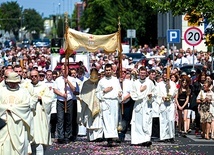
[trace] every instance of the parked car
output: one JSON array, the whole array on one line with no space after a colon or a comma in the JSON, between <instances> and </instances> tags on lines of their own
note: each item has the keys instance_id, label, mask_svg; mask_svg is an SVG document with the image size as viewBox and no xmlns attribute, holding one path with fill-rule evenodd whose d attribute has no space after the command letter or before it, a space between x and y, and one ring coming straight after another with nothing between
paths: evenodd
<instances>
[{"instance_id":1,"label":"parked car","mask_svg":"<svg viewBox=\"0 0 214 155\"><path fill-rule=\"evenodd\" d=\"M140 62L138 61L142 60L146 59L146 56L144 54L140 53L124 53L128 58L131 57L132 57L133 63Z\"/></svg>"},{"instance_id":2,"label":"parked car","mask_svg":"<svg viewBox=\"0 0 214 155\"><path fill-rule=\"evenodd\" d=\"M184 72L188 75L190 74L192 69L193 69L193 64L187 64L189 65L185 65L181 67L180 68L181 73ZM204 65L199 64L195 64L194 66L194 70L198 70L196 69L202 70L203 66Z\"/></svg>"},{"instance_id":3,"label":"parked car","mask_svg":"<svg viewBox=\"0 0 214 155\"><path fill-rule=\"evenodd\" d=\"M38 39L32 40L31 45L38 47L50 47L50 40L48 38L44 38L42 41L42 39Z\"/></svg>"},{"instance_id":4,"label":"parked car","mask_svg":"<svg viewBox=\"0 0 214 155\"><path fill-rule=\"evenodd\" d=\"M143 59L143 63L144 63L146 67L148 64L149 60L154 59L155 60L160 59L161 62L159 63L163 65L161 66L166 66L168 59L168 57L166 56L162 56L156 55L158 56L153 56L147 57L144 61Z\"/></svg>"},{"instance_id":5,"label":"parked car","mask_svg":"<svg viewBox=\"0 0 214 155\"><path fill-rule=\"evenodd\" d=\"M22 44L25 45L29 45L30 43L29 39L26 39L26 38L22 40Z\"/></svg>"},{"instance_id":6,"label":"parked car","mask_svg":"<svg viewBox=\"0 0 214 155\"><path fill-rule=\"evenodd\" d=\"M148 66L148 64L149 60L153 59L157 60L155 59L160 59L161 61L161 63L164 67L167 63L168 57L166 56L151 56L147 57L143 54L139 53L126 53L124 54L128 57L132 57L134 63L141 62L139 63L146 65L144 66Z\"/></svg>"}]
</instances>

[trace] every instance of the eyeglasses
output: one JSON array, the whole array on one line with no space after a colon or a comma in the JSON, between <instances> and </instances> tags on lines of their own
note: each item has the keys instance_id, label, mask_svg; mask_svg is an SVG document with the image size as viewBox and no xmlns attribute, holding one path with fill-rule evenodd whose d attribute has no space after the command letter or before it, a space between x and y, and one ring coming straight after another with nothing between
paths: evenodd
<instances>
[{"instance_id":1,"label":"eyeglasses","mask_svg":"<svg viewBox=\"0 0 214 155\"><path fill-rule=\"evenodd\" d=\"M17 73L21 73L23 71L14 71Z\"/></svg>"},{"instance_id":2,"label":"eyeglasses","mask_svg":"<svg viewBox=\"0 0 214 155\"><path fill-rule=\"evenodd\" d=\"M22 73L26 73L28 72L24 72Z\"/></svg>"},{"instance_id":3,"label":"eyeglasses","mask_svg":"<svg viewBox=\"0 0 214 155\"><path fill-rule=\"evenodd\" d=\"M38 75L31 75L31 78L35 78L33 77L38 78Z\"/></svg>"}]
</instances>

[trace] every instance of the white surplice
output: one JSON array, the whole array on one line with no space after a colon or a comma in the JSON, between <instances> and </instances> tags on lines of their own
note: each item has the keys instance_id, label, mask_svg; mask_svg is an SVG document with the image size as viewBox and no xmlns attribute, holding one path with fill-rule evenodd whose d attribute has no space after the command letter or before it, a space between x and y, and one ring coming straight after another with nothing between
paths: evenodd
<instances>
[{"instance_id":1,"label":"white surplice","mask_svg":"<svg viewBox=\"0 0 214 155\"><path fill-rule=\"evenodd\" d=\"M33 137L32 133L30 128L33 127L31 123L33 120L31 110L33 107L30 103L30 97L26 89L22 88L16 91L9 91L6 87L2 87L0 90L1 91L0 96L0 118L6 121L6 126L1 129L0 132L0 154L3 155L26 155L31 152L30 142L32 141Z\"/></svg>"},{"instance_id":2,"label":"white surplice","mask_svg":"<svg viewBox=\"0 0 214 155\"><path fill-rule=\"evenodd\" d=\"M130 95L131 95L132 99L135 100L135 104L134 104L132 117L131 124L131 144L138 144L150 141L151 140L152 124L152 104L154 96L155 87L153 82L150 79L146 78L145 81L138 79L134 81L133 82L133 83ZM140 91L140 87L145 85L148 87L142 92ZM148 98L148 94L152 94L153 97L150 99Z\"/></svg>"},{"instance_id":3,"label":"white surplice","mask_svg":"<svg viewBox=\"0 0 214 155\"><path fill-rule=\"evenodd\" d=\"M33 116L34 124L34 135L35 143L38 144L51 145L50 126L50 119L52 102L54 101L54 93L43 83L39 82L39 83L33 86L34 85L29 85L29 87L33 87L33 93L35 96L39 96L42 98L42 102L41 105L39 101L37 101L36 108L34 112L34 118Z\"/></svg>"},{"instance_id":4,"label":"white surplice","mask_svg":"<svg viewBox=\"0 0 214 155\"><path fill-rule=\"evenodd\" d=\"M118 97L118 93L122 91L119 81L116 77L112 76L110 78L108 77L103 77L99 82L96 91L97 98L98 98L100 102L100 106L102 117L102 125L105 139L106 138L118 138L118 133L117 129L118 123L118 113L119 103L120 99ZM108 87L113 87L113 90L107 93L103 93L103 90Z\"/></svg>"},{"instance_id":5,"label":"white surplice","mask_svg":"<svg viewBox=\"0 0 214 155\"><path fill-rule=\"evenodd\" d=\"M175 110L174 101L174 97L177 92L176 84L174 82L170 81L170 85L169 94L171 96L170 101L163 101L163 99L162 98L167 96L167 92L166 85L164 81L161 81L161 82L157 84L157 97L159 102L160 108L160 118L159 116L160 122L160 140L164 140L174 138L175 136Z\"/></svg>"}]
</instances>

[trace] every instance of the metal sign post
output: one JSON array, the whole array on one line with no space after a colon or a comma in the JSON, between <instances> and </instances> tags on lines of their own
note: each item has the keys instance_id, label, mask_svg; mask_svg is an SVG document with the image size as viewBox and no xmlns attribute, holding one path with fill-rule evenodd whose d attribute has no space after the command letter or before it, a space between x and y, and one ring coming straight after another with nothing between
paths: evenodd
<instances>
[{"instance_id":1,"label":"metal sign post","mask_svg":"<svg viewBox=\"0 0 214 155\"><path fill-rule=\"evenodd\" d=\"M130 50L132 46L132 38L136 38L136 30L134 29L128 29L127 32L127 38L130 38Z\"/></svg>"},{"instance_id":2,"label":"metal sign post","mask_svg":"<svg viewBox=\"0 0 214 155\"><path fill-rule=\"evenodd\" d=\"M211 73L213 73L213 54L214 50L213 52L213 46L211 46L211 60L212 58L211 65Z\"/></svg>"}]
</instances>

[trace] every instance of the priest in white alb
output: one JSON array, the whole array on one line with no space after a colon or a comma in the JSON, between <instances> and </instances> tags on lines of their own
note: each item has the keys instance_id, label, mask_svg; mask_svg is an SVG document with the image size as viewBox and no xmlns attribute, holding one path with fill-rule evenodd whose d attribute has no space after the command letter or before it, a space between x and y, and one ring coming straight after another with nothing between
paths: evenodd
<instances>
[{"instance_id":1,"label":"priest in white alb","mask_svg":"<svg viewBox=\"0 0 214 155\"><path fill-rule=\"evenodd\" d=\"M31 95L37 96L36 107L36 108L33 114L34 114L33 118L34 128L34 141L32 144L32 149L33 155L36 154L36 155L41 154L41 155L45 154L46 148L46 146L51 145L50 123L51 108L52 102L54 99L54 93L45 85L41 82L39 82L39 75L38 71L34 70L30 73L31 80L31 84L27 86L29 91L32 90Z\"/></svg>"},{"instance_id":2,"label":"priest in white alb","mask_svg":"<svg viewBox=\"0 0 214 155\"><path fill-rule=\"evenodd\" d=\"M151 140L152 124L152 104L154 95L155 87L153 81L148 78L146 78L147 74L147 69L143 66L139 68L139 79L133 81L132 88L130 94L133 100L135 100L135 104L134 104L132 117L131 124L131 144L136 145L146 146L148 147L152 144Z\"/></svg>"},{"instance_id":3,"label":"priest in white alb","mask_svg":"<svg viewBox=\"0 0 214 155\"><path fill-rule=\"evenodd\" d=\"M159 102L160 108L160 118L159 116L160 124L160 139L161 141L170 142L174 143L175 131L175 111L174 100L173 102L176 92L177 94L177 89L175 83L170 80L169 77L169 70L168 73L166 72L163 73L163 81L159 82L157 85L157 98Z\"/></svg>"},{"instance_id":4,"label":"priest in white alb","mask_svg":"<svg viewBox=\"0 0 214 155\"><path fill-rule=\"evenodd\" d=\"M13 72L12 72L8 74L5 87L0 88L1 93L0 94L0 118L5 121L6 125L0 130L0 154L3 155L25 155L30 154L32 153L30 145L31 140L32 142L33 136L31 131L32 125L31 127L31 123L33 119L31 112L31 111L33 107L30 103L30 97L26 89L23 88L19 86L20 80L21 82L20 77L17 73ZM34 98L35 102L36 98Z\"/></svg>"},{"instance_id":5,"label":"priest in white alb","mask_svg":"<svg viewBox=\"0 0 214 155\"><path fill-rule=\"evenodd\" d=\"M100 104L101 111L102 117L102 126L104 134L104 138L106 138L108 143L108 146L112 146L113 142L113 139L118 139L118 133L117 129L118 123L118 114L119 102L123 101L122 100L122 90L120 84L119 79L118 79L112 75L113 73L112 65L110 64L106 64L105 67L105 75L98 83L98 85L96 91L96 95L99 100Z\"/></svg>"}]
</instances>

